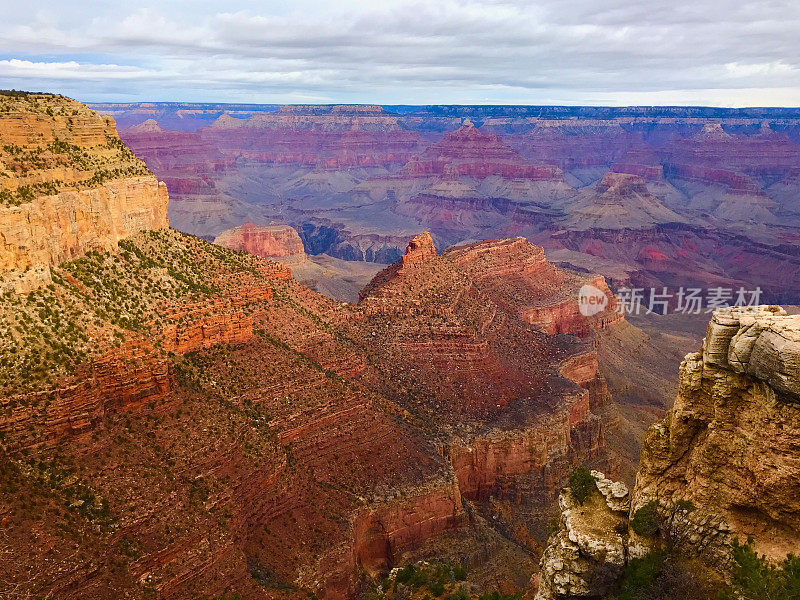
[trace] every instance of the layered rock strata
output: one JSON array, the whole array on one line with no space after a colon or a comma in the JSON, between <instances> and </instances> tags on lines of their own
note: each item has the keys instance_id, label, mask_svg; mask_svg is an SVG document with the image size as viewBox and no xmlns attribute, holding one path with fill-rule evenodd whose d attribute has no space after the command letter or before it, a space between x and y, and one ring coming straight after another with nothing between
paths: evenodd
<instances>
[{"instance_id":1,"label":"layered rock strata","mask_svg":"<svg viewBox=\"0 0 800 600\"><path fill-rule=\"evenodd\" d=\"M117 242L141 231L168 228L167 211L168 196L166 186L150 176L119 180L88 190L62 192L54 195L41 196L30 202L16 207L0 207L0 272L12 271L23 272L27 269L51 266L79 257L89 251L108 252L116 248Z\"/></svg>"},{"instance_id":2,"label":"layered rock strata","mask_svg":"<svg viewBox=\"0 0 800 600\"><path fill-rule=\"evenodd\" d=\"M266 258L271 258L283 261L300 263L306 260L306 255L302 241L296 230L289 226L272 224L259 226L249 222L241 226L224 231L215 238L214 243L234 250L247 252L254 255Z\"/></svg>"},{"instance_id":3,"label":"layered rock strata","mask_svg":"<svg viewBox=\"0 0 800 600\"><path fill-rule=\"evenodd\" d=\"M79 103L60 96L24 94L18 96L0 96L3 111L0 115L0 263L0 288L26 292L50 282L48 268L91 251L105 252L113 250L118 242L141 231L167 228L167 190L119 140L113 120L102 117Z\"/></svg>"},{"instance_id":4,"label":"layered rock strata","mask_svg":"<svg viewBox=\"0 0 800 600\"><path fill-rule=\"evenodd\" d=\"M403 393L398 401L436 432L456 477L461 496L494 519L508 536L537 554L542 546L545 514L567 472L579 457L595 457L603 447L602 425L590 408L603 403L608 395L592 346L578 337L553 336L545 328L528 320L530 304L571 301L577 310L580 277L557 269L545 261L543 250L520 238L489 241L448 249L439 256L428 233L413 238L403 259L380 273L362 293L363 323L358 324L357 340L364 336L371 363L380 365ZM563 322L561 331L591 335L588 322L578 327L576 319L572 328ZM537 514L536 523L523 516Z\"/></svg>"},{"instance_id":5,"label":"layered rock strata","mask_svg":"<svg viewBox=\"0 0 800 600\"><path fill-rule=\"evenodd\" d=\"M665 420L650 430L644 444L634 497L636 508L652 498L668 505L688 499L713 518L713 526L697 538L706 556L725 558L729 532L742 539L752 535L760 552L779 558L796 548L800 535L800 507L795 491L800 483L800 462L796 434L800 429L800 410L797 403L800 374L798 370L800 318L788 315L778 307L719 309L713 314L701 352L687 355L680 369L680 385L674 408ZM719 536L716 552L705 548L708 535Z\"/></svg>"}]
</instances>

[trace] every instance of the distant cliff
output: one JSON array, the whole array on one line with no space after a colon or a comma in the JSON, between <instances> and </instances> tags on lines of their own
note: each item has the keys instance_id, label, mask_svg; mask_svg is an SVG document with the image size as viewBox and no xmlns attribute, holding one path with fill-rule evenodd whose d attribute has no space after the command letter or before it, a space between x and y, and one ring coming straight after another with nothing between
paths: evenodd
<instances>
[{"instance_id":1,"label":"distant cliff","mask_svg":"<svg viewBox=\"0 0 800 600\"><path fill-rule=\"evenodd\" d=\"M302 241L296 230L287 225L266 225L259 226L249 222L243 225L223 231L215 238L214 243L234 250L243 251L266 258L280 259L281 261L300 262L307 260Z\"/></svg>"}]
</instances>

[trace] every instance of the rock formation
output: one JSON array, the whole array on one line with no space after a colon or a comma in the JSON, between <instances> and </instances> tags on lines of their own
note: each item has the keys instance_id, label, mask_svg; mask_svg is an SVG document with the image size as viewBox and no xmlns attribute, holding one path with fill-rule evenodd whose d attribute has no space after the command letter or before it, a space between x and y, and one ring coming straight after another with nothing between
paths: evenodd
<instances>
[{"instance_id":1,"label":"rock formation","mask_svg":"<svg viewBox=\"0 0 800 600\"><path fill-rule=\"evenodd\" d=\"M246 225L225 234L217 246L167 228L164 211L128 210L127 185L153 185L165 203L166 191L147 175L125 176L85 190L79 177L57 196L87 198L111 212L86 221L77 208L50 225L66 247L30 256L50 270L51 284L21 296L0 295L0 517L4 545L0 560L0 595L9 581L21 593L70 599L164 596L178 599L216 596L234 591L262 600L279 593L316 594L329 600L351 598L363 577L377 577L445 536L471 546L488 535L494 547L518 558L492 581L516 581L530 574L542 537L542 524L525 522L533 511L541 522L570 465L602 449L602 427L589 408L602 402L604 388L590 344L576 338L558 339L523 319L525 298L535 296L537 276L556 273L539 250L521 239L496 241L437 254L430 233L412 239L406 256L377 277L358 306L336 303L297 284L287 268L254 254L301 256L302 244L293 229ZM23 198L7 210L27 211L45 200ZM491 527L475 511L503 518ZM149 122L133 135L159 134ZM515 542L501 536L495 528L508 529ZM440 402L444 421L434 420Z\"/></svg>"},{"instance_id":2,"label":"rock formation","mask_svg":"<svg viewBox=\"0 0 800 600\"><path fill-rule=\"evenodd\" d=\"M229 153L260 163L306 165L323 169L339 169L355 167L382 167L406 163L423 143L417 132L405 131L399 126L397 115L387 114L380 106L365 110L363 106L338 105L326 107L286 106L273 113L255 115L247 119L239 119L224 115L200 133L202 138Z\"/></svg>"},{"instance_id":3,"label":"rock formation","mask_svg":"<svg viewBox=\"0 0 800 600\"><path fill-rule=\"evenodd\" d=\"M644 442L632 500L608 508L622 510L613 521L608 510L591 512L598 502L587 502L588 508L576 506L567 490L561 494L562 525L543 555L537 598L604 597L629 559L666 546L677 560L695 560L704 564L719 579L730 576L733 543L753 539L756 552L778 562L797 550L800 540L800 509L796 492L800 483L800 453L795 436L800 424L798 397L798 336L800 320L774 305L751 308L723 308L713 312L701 352L688 354L680 368L678 393L674 407L664 420L651 428ZM640 537L627 528L626 517L634 518L645 507L655 507L653 531ZM598 487L607 500L618 484L612 484L596 473ZM590 519L575 519L576 513Z\"/></svg>"},{"instance_id":4,"label":"rock formation","mask_svg":"<svg viewBox=\"0 0 800 600\"><path fill-rule=\"evenodd\" d=\"M681 217L665 207L650 193L643 178L636 175L607 172L597 184L569 201L566 223L569 228L574 230L595 229L644 229L660 223L677 223L683 221Z\"/></svg>"},{"instance_id":5,"label":"rock formation","mask_svg":"<svg viewBox=\"0 0 800 600\"><path fill-rule=\"evenodd\" d=\"M119 241L142 231L167 227L167 188L152 177L137 177L115 181L87 190L62 192L54 195L41 196L17 207L1 207L2 221L0 232L3 242L0 248L0 271L23 272L28 269L52 266L80 256L89 251L112 251Z\"/></svg>"},{"instance_id":6,"label":"rock formation","mask_svg":"<svg viewBox=\"0 0 800 600\"><path fill-rule=\"evenodd\" d=\"M539 166L527 163L516 151L502 141L499 136L479 130L468 118L459 129L447 133L441 141L428 147L420 156L410 161L403 169L402 173L413 177L426 176L446 176L453 177L464 176L482 179L492 175L499 175L506 178L552 179L560 177L560 169L550 165Z\"/></svg>"},{"instance_id":7,"label":"rock formation","mask_svg":"<svg viewBox=\"0 0 800 600\"><path fill-rule=\"evenodd\" d=\"M800 320L775 307L756 309L724 309L713 312L701 353L689 354L681 366L679 391L673 409L666 420L650 430L644 444L634 498L636 508L652 498L668 504L687 499L723 521L724 533L729 530L741 539L753 535L758 551L777 558L796 548L800 534L800 507L794 492L800 483L795 433L800 425L800 411L798 407L798 335ZM725 554L724 543L727 536L722 536L716 555Z\"/></svg>"},{"instance_id":8,"label":"rock formation","mask_svg":"<svg viewBox=\"0 0 800 600\"><path fill-rule=\"evenodd\" d=\"M19 97L0 98L5 109L0 117L0 176L0 288L25 292L49 281L48 268L91 251L112 251L118 242L141 231L167 228L167 191L121 143L111 120L102 118L78 103L59 96L24 95Z\"/></svg>"},{"instance_id":9,"label":"rock formation","mask_svg":"<svg viewBox=\"0 0 800 600\"><path fill-rule=\"evenodd\" d=\"M414 264L423 262L432 257L437 256L436 248L429 232L425 232L411 239L401 260L402 268L409 268Z\"/></svg>"},{"instance_id":10,"label":"rock formation","mask_svg":"<svg viewBox=\"0 0 800 600\"><path fill-rule=\"evenodd\" d=\"M542 250L521 238L489 241L451 248L437 256L429 235L423 234L413 239L403 260L381 272L363 292L360 304L366 317L354 337L365 340L371 363L381 365L398 389L407 390L402 405L437 431L455 475L462 496L503 528L504 533L535 553L540 552L545 523L540 517L530 519L555 499L558 484L578 457L593 457L602 451L603 439L601 425L591 410L607 401L607 391L591 344L577 337L553 336L558 331L591 338L593 329L621 318L612 310L591 321L578 312L578 290L585 279L548 265ZM559 307L570 304L575 309L563 320ZM546 322L538 319L549 313Z\"/></svg>"},{"instance_id":11,"label":"rock formation","mask_svg":"<svg viewBox=\"0 0 800 600\"><path fill-rule=\"evenodd\" d=\"M592 471L597 490L592 492L583 504L579 504L568 490L563 490L559 497L559 530L551 539L542 557L536 600L563 600L579 598L599 598L608 593L630 558L643 554L646 548L631 544L627 523L630 506L629 491L624 484L607 480L602 472Z\"/></svg>"},{"instance_id":12,"label":"rock formation","mask_svg":"<svg viewBox=\"0 0 800 600\"><path fill-rule=\"evenodd\" d=\"M215 239L214 243L234 250L243 251L260 257L277 259L283 262L298 263L306 260L306 256L302 241L296 231L288 225L274 225L258 226L248 222L241 226L224 231Z\"/></svg>"}]
</instances>

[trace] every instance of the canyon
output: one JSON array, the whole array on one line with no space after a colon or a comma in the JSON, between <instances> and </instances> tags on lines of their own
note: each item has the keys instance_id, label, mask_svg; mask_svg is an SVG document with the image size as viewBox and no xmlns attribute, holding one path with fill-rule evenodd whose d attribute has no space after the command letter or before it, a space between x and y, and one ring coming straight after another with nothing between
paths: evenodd
<instances>
[{"instance_id":1,"label":"canyon","mask_svg":"<svg viewBox=\"0 0 800 600\"><path fill-rule=\"evenodd\" d=\"M62 319L95 323L89 357L55 381L27 382L30 392L5 391L0 424L4 470L2 513L5 548L0 571L31 593L46 591L62 598L144 596L150 591L177 599L235 591L265 599L278 590L312 591L326 598L351 598L363 578L381 574L447 535L474 550L478 539L517 560L496 568L489 582L523 586L535 568L549 503L573 463L600 455L603 448L602 424L590 409L606 397L591 346L577 338L558 339L524 320L525 306L511 304L515 289L534 290L542 272L580 283L547 263L541 250L520 239L484 243L438 254L428 234L411 241L406 258L378 276L357 305L339 304L302 287L283 266L167 230L140 233L121 244L119 253L96 253L52 268L54 284L16 299L14 313L30 332L49 325L35 308L44 301L64 306ZM121 317L107 315L106 292L111 280L118 293L136 301L139 327L128 329ZM486 558L440 549L436 555L481 567ZM202 273L214 273L213 288L189 290ZM46 335L40 354L59 353L59 342ZM176 293L152 298L145 292L157 283ZM573 318L559 327L590 330ZM488 534L479 523L494 522ZM48 547L46 561L38 549Z\"/></svg>"},{"instance_id":2,"label":"canyon","mask_svg":"<svg viewBox=\"0 0 800 600\"><path fill-rule=\"evenodd\" d=\"M64 210L50 225L72 245L34 254L14 246L10 274L26 261L48 270L48 279L26 290L8 289L0 297L0 532L0 590L5 594L76 598L194 598L237 593L253 599L281 596L345 599L362 592L394 567L432 555L468 568L474 585L489 590L526 588L546 538L546 526L557 490L575 463L604 460L603 421L592 412L610 399L593 343L595 333L625 322L612 308L588 319L578 312L576 290L588 280L605 289L609 308L616 302L600 276L567 272L547 262L544 251L521 237L474 243L438 252L430 232L411 236L402 258L376 275L355 304L337 302L300 284L291 274L305 262L299 233L284 225L245 225L220 235L215 244L167 227L164 186L141 174L145 192L131 200L115 179L76 178L61 201L84 194L98 203L99 217L87 219L80 209ZM22 106L43 120L73 101L48 95ZM112 129L92 140L92 118L71 130L73 137L116 148ZM8 209L20 211L50 199L42 194ZM79 162L85 155L67 152L53 160ZM0 233L7 241L16 224L5 220ZM108 229L117 218L129 229ZM149 122L139 132L148 135L156 128ZM129 213L123 200L141 204ZM15 138L25 154L32 145ZM289 267L264 256L296 262Z\"/></svg>"},{"instance_id":3,"label":"canyon","mask_svg":"<svg viewBox=\"0 0 800 600\"><path fill-rule=\"evenodd\" d=\"M751 536L758 551L778 560L797 544L797 412L800 342L798 319L776 306L714 310L700 353L687 354L674 377L696 322L627 319L615 290L625 285L761 285L766 295L792 295L798 266L790 208L798 134L793 111L725 112L665 109L659 117L626 110L483 107L108 105L94 111L56 94L0 94L0 242L0 596L113 599L279 598L341 600L384 597L406 569L436 565L461 582L441 593L536 598L602 597L634 559L647 557L665 541L630 529L638 510L655 504L687 533L684 551L713 579L729 569L734 538ZM583 464L593 469L586 504L564 488ZM599 295L596 311L579 304L586 287Z\"/></svg>"},{"instance_id":4,"label":"canyon","mask_svg":"<svg viewBox=\"0 0 800 600\"><path fill-rule=\"evenodd\" d=\"M339 259L389 264L399 259L410 236L427 229L440 247L483 239L522 236L545 248L555 263L588 272L603 272L613 287L670 288L762 289L762 301L796 302L800 277L798 257L797 165L800 158L800 119L795 109L603 108L452 106L249 106L191 106L192 123L175 124L183 110L177 105L97 105L98 110L129 124L120 135L171 189L170 217L176 228L211 239L223 230L251 221L256 224L285 223L297 229L309 255L325 254ZM184 167L184 156L198 156Z\"/></svg>"}]
</instances>

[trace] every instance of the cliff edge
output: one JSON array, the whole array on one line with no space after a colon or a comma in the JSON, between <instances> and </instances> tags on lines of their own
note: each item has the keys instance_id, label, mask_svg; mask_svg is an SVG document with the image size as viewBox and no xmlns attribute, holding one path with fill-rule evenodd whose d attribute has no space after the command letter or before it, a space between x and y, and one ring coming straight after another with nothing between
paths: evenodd
<instances>
[{"instance_id":1,"label":"cliff edge","mask_svg":"<svg viewBox=\"0 0 800 600\"><path fill-rule=\"evenodd\" d=\"M778 567L800 548L800 402L800 316L790 316L779 306L723 308L713 313L701 351L688 354L680 367L678 392L673 409L647 433L627 519L595 519L588 525L570 517L577 511L582 515L593 506L575 507L567 490L561 494L561 525L542 556L538 598L604 598L616 588L630 584L625 578L645 564L656 574L678 565L681 579L695 579L691 597L714 597L698 589L740 583L742 547L754 558ZM614 552L596 551L608 539L615 539ZM594 472L599 489L602 479Z\"/></svg>"},{"instance_id":2,"label":"cliff edge","mask_svg":"<svg viewBox=\"0 0 800 600\"><path fill-rule=\"evenodd\" d=\"M788 316L781 307L764 306L757 309L731 308L714 311L701 352L687 355L680 368L679 389L674 408L663 421L650 429L644 444L634 497L634 509L653 499L666 504L687 500L720 516L733 535L743 539L752 536L759 552L777 558L798 549L800 538L800 420L800 316Z\"/></svg>"},{"instance_id":3,"label":"cliff edge","mask_svg":"<svg viewBox=\"0 0 800 600\"><path fill-rule=\"evenodd\" d=\"M44 94L0 93L0 289L25 293L51 281L49 267L81 256L90 251L112 251L118 242L141 231L167 228L167 189L119 139L113 120L63 96Z\"/></svg>"}]
</instances>

